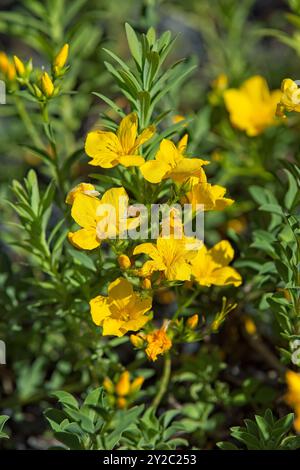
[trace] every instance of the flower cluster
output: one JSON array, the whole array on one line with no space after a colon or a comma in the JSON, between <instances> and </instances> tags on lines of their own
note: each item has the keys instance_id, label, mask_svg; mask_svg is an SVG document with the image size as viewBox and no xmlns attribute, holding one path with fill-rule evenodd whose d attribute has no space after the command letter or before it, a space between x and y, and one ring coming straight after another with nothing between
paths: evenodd
<instances>
[{"instance_id":1,"label":"flower cluster","mask_svg":"<svg viewBox=\"0 0 300 470\"><path fill-rule=\"evenodd\" d=\"M210 249L206 248L201 240L183 235L177 237L176 229L183 229L182 224L172 212L170 233L167 237L161 232L157 239L140 243L139 238L128 241L125 236L128 230L139 227L141 223L140 216L128 217L129 201L133 197L140 203L136 192L132 193L132 187L138 185L151 195L159 184L161 189L171 187L179 204L190 203L193 217L197 211L223 210L233 204L233 200L225 197L226 188L208 182L203 166L207 165L209 161L187 155L188 134L183 135L176 146L170 139L161 138L157 151L143 152L144 145L151 149L151 140L156 132L154 124L140 130L137 113L133 112L122 118L117 131L93 130L86 136L85 151L91 159L90 164L105 169L119 168L118 173L124 182L124 186L111 188L102 193L91 183L81 183L71 190L66 198L66 203L71 205L71 216L81 229L69 232L68 237L71 244L78 249L93 250L101 247L104 241L104 251L108 247L116 253L120 274L116 279L109 283L107 295L98 295L90 300L90 309L93 322L100 327L103 335L123 336L128 332L136 332L130 337L134 346L144 350L149 360L155 361L158 356L169 351L173 343L177 342L179 329L182 338L188 338L186 327L192 332L198 322L195 316L188 320L184 329L177 321L166 320L160 329L155 328L155 315L152 310L152 299L161 289L170 287L174 284L183 286L187 282L196 285L196 290L202 287L234 285L239 286L242 280L238 272L229 265L234 256L233 248L228 241L223 240ZM146 161L145 154L154 156ZM133 185L127 185L129 178Z\"/></svg>"}]
</instances>

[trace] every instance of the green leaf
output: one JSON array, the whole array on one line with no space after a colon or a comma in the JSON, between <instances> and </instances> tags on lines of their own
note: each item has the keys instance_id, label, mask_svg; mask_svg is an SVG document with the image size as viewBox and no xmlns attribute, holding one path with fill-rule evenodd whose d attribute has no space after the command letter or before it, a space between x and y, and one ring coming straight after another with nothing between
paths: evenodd
<instances>
[{"instance_id":1,"label":"green leaf","mask_svg":"<svg viewBox=\"0 0 300 470\"><path fill-rule=\"evenodd\" d=\"M129 24L130 23L125 23L125 27L127 39L130 51L135 61L139 67L140 68L142 67L142 63L141 46L136 34L134 30Z\"/></svg>"},{"instance_id":2,"label":"green leaf","mask_svg":"<svg viewBox=\"0 0 300 470\"><path fill-rule=\"evenodd\" d=\"M66 405L76 409L78 409L78 403L76 399L68 392L64 391L56 391L58 392L53 392L52 395L56 397L60 403L64 406Z\"/></svg>"}]
</instances>

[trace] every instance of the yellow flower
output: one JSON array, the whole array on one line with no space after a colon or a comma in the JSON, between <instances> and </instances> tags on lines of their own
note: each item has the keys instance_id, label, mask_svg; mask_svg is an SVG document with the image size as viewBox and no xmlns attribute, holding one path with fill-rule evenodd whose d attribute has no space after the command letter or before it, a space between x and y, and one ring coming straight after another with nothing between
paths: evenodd
<instances>
[{"instance_id":1,"label":"yellow flower","mask_svg":"<svg viewBox=\"0 0 300 470\"><path fill-rule=\"evenodd\" d=\"M204 246L199 250L195 258L191 261L192 267L192 273L196 280L200 285L207 286L215 285L219 286L230 285L239 286L242 281L240 274L234 269L228 265L232 260L234 256L234 250L228 241L223 240L210 249L209 250Z\"/></svg>"},{"instance_id":2,"label":"yellow flower","mask_svg":"<svg viewBox=\"0 0 300 470\"><path fill-rule=\"evenodd\" d=\"M152 259L145 262L140 273L143 277L149 277L153 272L158 271L164 273L166 279L171 281L178 280L184 281L190 279L191 275L191 266L189 263L192 258L196 256L196 251L189 249L189 244L185 238L178 239L171 237L159 237L156 244L150 243L144 243L135 247L133 255L146 254Z\"/></svg>"},{"instance_id":3,"label":"yellow flower","mask_svg":"<svg viewBox=\"0 0 300 470\"><path fill-rule=\"evenodd\" d=\"M191 177L188 183L188 191L183 198L183 202L186 202L192 205L193 212L197 210L197 205L203 205L203 209L204 211L217 210L223 210L227 207L233 204L234 200L224 197L226 192L226 188L218 185L214 185L207 183L206 179L194 177ZM198 208L198 210L203 210L199 208Z\"/></svg>"},{"instance_id":4,"label":"yellow flower","mask_svg":"<svg viewBox=\"0 0 300 470\"><path fill-rule=\"evenodd\" d=\"M188 318L186 322L186 325L192 330L193 330L197 327L199 319L198 315L196 314L194 314L194 315Z\"/></svg>"},{"instance_id":5,"label":"yellow flower","mask_svg":"<svg viewBox=\"0 0 300 470\"><path fill-rule=\"evenodd\" d=\"M267 83L263 77L258 75L252 77L245 81L239 89L229 89L224 92L224 98L226 107L229 112L232 125L246 132L248 136L255 136L261 133L268 127L276 124L275 118L276 106L280 98L281 93L280 90L269 91Z\"/></svg>"},{"instance_id":6,"label":"yellow flower","mask_svg":"<svg viewBox=\"0 0 300 470\"><path fill-rule=\"evenodd\" d=\"M91 183L80 183L71 190L67 195L65 202L70 205L72 205L73 204L75 199L78 194L85 194L91 196L97 196L100 194Z\"/></svg>"},{"instance_id":7,"label":"yellow flower","mask_svg":"<svg viewBox=\"0 0 300 470\"><path fill-rule=\"evenodd\" d=\"M123 217L126 217L128 204L128 196L124 188L111 188L102 195L101 200L81 192L76 196L72 206L71 214L76 223L83 228L75 232L69 232L68 237L70 242L77 248L91 250L99 246L104 239L110 238L114 238L125 230L130 228L137 224L139 218L123 219Z\"/></svg>"},{"instance_id":8,"label":"yellow flower","mask_svg":"<svg viewBox=\"0 0 300 470\"><path fill-rule=\"evenodd\" d=\"M154 160L148 161L140 167L143 177L148 181L152 183L159 183L163 180L169 178L173 179L176 183L181 183L188 179L191 176L200 176L203 171L201 167L210 162L197 158L187 158L183 155L186 149L188 137L187 133L179 142L177 146L170 140L164 138L160 144L159 150Z\"/></svg>"},{"instance_id":9,"label":"yellow flower","mask_svg":"<svg viewBox=\"0 0 300 470\"><path fill-rule=\"evenodd\" d=\"M53 62L54 70L56 71L60 71L64 66L67 60L69 52L69 44L66 43L60 50L56 56Z\"/></svg>"},{"instance_id":10,"label":"yellow flower","mask_svg":"<svg viewBox=\"0 0 300 470\"><path fill-rule=\"evenodd\" d=\"M129 269L131 267L131 263L130 259L127 255L123 254L121 254L118 258L118 262L120 267L123 269Z\"/></svg>"},{"instance_id":11,"label":"yellow flower","mask_svg":"<svg viewBox=\"0 0 300 470\"><path fill-rule=\"evenodd\" d=\"M300 432L300 375L290 370L286 374L286 380L288 387L288 391L285 396L285 400L290 406L294 408L296 414L296 418L294 422L294 426L297 432Z\"/></svg>"},{"instance_id":12,"label":"yellow flower","mask_svg":"<svg viewBox=\"0 0 300 470\"><path fill-rule=\"evenodd\" d=\"M49 98L53 95L54 91L54 85L52 81L47 72L44 72L41 77L41 89L44 95L48 98Z\"/></svg>"},{"instance_id":13,"label":"yellow flower","mask_svg":"<svg viewBox=\"0 0 300 470\"><path fill-rule=\"evenodd\" d=\"M110 284L108 290L108 297L98 296L90 301L90 305L92 318L95 324L103 327L103 335L123 336L128 331L138 331L149 321L149 317L144 314L151 309L152 303L151 298L147 297L143 298L134 292L132 286L129 281L123 278L119 278Z\"/></svg>"},{"instance_id":14,"label":"yellow flower","mask_svg":"<svg viewBox=\"0 0 300 470\"><path fill-rule=\"evenodd\" d=\"M116 392L118 396L125 396L129 394L130 388L130 375L128 371L124 371L121 375L115 387Z\"/></svg>"},{"instance_id":15,"label":"yellow flower","mask_svg":"<svg viewBox=\"0 0 300 470\"><path fill-rule=\"evenodd\" d=\"M137 153L140 146L150 139L153 135L155 131L155 127L151 126L143 130L141 134L137 137L138 123L137 114L133 112L121 120L117 133L98 130L88 133L85 145L85 150L88 156L92 157L92 161L88 162L92 165L104 168L112 168L121 163L124 167L134 166L141 166L144 162L144 158Z\"/></svg>"},{"instance_id":16,"label":"yellow flower","mask_svg":"<svg viewBox=\"0 0 300 470\"><path fill-rule=\"evenodd\" d=\"M24 65L22 61L15 55L14 54L13 58L16 71L18 75L18 76L22 77L26 74L26 70Z\"/></svg>"},{"instance_id":17,"label":"yellow flower","mask_svg":"<svg viewBox=\"0 0 300 470\"><path fill-rule=\"evenodd\" d=\"M297 83L290 79L283 79L281 87L281 92L280 102L278 108L278 115L283 115L283 110L300 112L300 89Z\"/></svg>"},{"instance_id":18,"label":"yellow flower","mask_svg":"<svg viewBox=\"0 0 300 470\"><path fill-rule=\"evenodd\" d=\"M172 346L172 343L166 332L166 324L163 327L152 332L146 335L147 347L145 351L150 361L156 361L158 355L162 355L168 351L169 351Z\"/></svg>"}]
</instances>

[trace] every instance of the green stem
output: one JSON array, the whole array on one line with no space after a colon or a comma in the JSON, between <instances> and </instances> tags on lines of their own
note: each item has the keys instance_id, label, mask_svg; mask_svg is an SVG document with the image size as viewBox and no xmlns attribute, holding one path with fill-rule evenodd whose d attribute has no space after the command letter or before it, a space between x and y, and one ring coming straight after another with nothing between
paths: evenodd
<instances>
[{"instance_id":1,"label":"green stem","mask_svg":"<svg viewBox=\"0 0 300 470\"><path fill-rule=\"evenodd\" d=\"M161 379L160 384L157 395L155 397L152 403L152 406L156 409L159 405L163 397L167 390L170 378L171 372L171 358L170 354L166 353L164 360L164 366L163 373Z\"/></svg>"},{"instance_id":2,"label":"green stem","mask_svg":"<svg viewBox=\"0 0 300 470\"><path fill-rule=\"evenodd\" d=\"M38 134L24 105L22 101L19 97L15 96L15 102L18 113L27 131L33 142L36 147L43 147L43 143Z\"/></svg>"}]
</instances>

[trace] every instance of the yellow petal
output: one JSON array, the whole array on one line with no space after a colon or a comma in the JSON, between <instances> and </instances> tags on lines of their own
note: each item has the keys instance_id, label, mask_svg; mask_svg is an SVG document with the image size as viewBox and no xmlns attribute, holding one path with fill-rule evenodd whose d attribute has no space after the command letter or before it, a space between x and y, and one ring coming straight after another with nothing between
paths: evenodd
<instances>
[{"instance_id":1,"label":"yellow petal","mask_svg":"<svg viewBox=\"0 0 300 470\"><path fill-rule=\"evenodd\" d=\"M105 318L102 324L103 332L101 333L105 336L107 335L111 335L121 337L127 332L121 329L124 323L123 321L110 318Z\"/></svg>"},{"instance_id":2,"label":"yellow petal","mask_svg":"<svg viewBox=\"0 0 300 470\"><path fill-rule=\"evenodd\" d=\"M216 270L211 274L211 278L212 284L222 286L231 285L238 286L242 283L242 279L240 275L234 268L228 267L224 267Z\"/></svg>"},{"instance_id":3,"label":"yellow petal","mask_svg":"<svg viewBox=\"0 0 300 470\"><path fill-rule=\"evenodd\" d=\"M88 156L92 157L93 159L90 163L91 165L98 166L105 168L110 168L117 165L119 156L122 155L123 151L118 138L115 134L111 132L101 131L93 131L88 133L85 144L85 150Z\"/></svg>"},{"instance_id":4,"label":"yellow petal","mask_svg":"<svg viewBox=\"0 0 300 470\"><path fill-rule=\"evenodd\" d=\"M133 166L137 166L139 167L145 163L145 161L143 157L139 155L124 155L126 156L121 156L118 158L118 162L124 166L127 167Z\"/></svg>"},{"instance_id":5,"label":"yellow petal","mask_svg":"<svg viewBox=\"0 0 300 470\"><path fill-rule=\"evenodd\" d=\"M208 161L196 158L182 158L170 172L167 176L178 182L183 182L192 176L197 176L199 173L202 165L208 164Z\"/></svg>"},{"instance_id":6,"label":"yellow petal","mask_svg":"<svg viewBox=\"0 0 300 470\"><path fill-rule=\"evenodd\" d=\"M68 238L72 245L74 245L76 248L90 250L97 248L100 244L100 243L96 236L96 231L92 229L84 229L86 228L73 232L69 232L68 234Z\"/></svg>"},{"instance_id":7,"label":"yellow petal","mask_svg":"<svg viewBox=\"0 0 300 470\"><path fill-rule=\"evenodd\" d=\"M108 298L103 296L98 296L90 300L90 308L93 321L97 326L101 325L104 319L110 317L111 313L109 309L109 305Z\"/></svg>"},{"instance_id":8,"label":"yellow petal","mask_svg":"<svg viewBox=\"0 0 300 470\"><path fill-rule=\"evenodd\" d=\"M101 202L97 199L88 195L82 193L77 195L72 206L71 214L76 223L82 227L86 228L91 227L96 228L96 218L97 210Z\"/></svg>"},{"instance_id":9,"label":"yellow petal","mask_svg":"<svg viewBox=\"0 0 300 470\"><path fill-rule=\"evenodd\" d=\"M117 134L119 140L123 150L123 154L127 155L130 154L132 149L134 148L137 134L138 121L137 114L134 112L123 118L119 126Z\"/></svg>"},{"instance_id":10,"label":"yellow petal","mask_svg":"<svg viewBox=\"0 0 300 470\"><path fill-rule=\"evenodd\" d=\"M139 168L144 178L151 183L156 184L161 182L170 169L170 166L166 163L162 161L155 160L147 161L147 162Z\"/></svg>"},{"instance_id":11,"label":"yellow petal","mask_svg":"<svg viewBox=\"0 0 300 470\"><path fill-rule=\"evenodd\" d=\"M111 283L110 284L108 290L109 297L113 299L114 300L119 300L133 295L133 289L132 285L127 279L123 278L117 278L116 280Z\"/></svg>"},{"instance_id":12,"label":"yellow petal","mask_svg":"<svg viewBox=\"0 0 300 470\"><path fill-rule=\"evenodd\" d=\"M141 145L152 138L152 137L155 133L156 129L155 126L149 126L149 127L143 130L136 140L135 147L136 149Z\"/></svg>"},{"instance_id":13,"label":"yellow petal","mask_svg":"<svg viewBox=\"0 0 300 470\"><path fill-rule=\"evenodd\" d=\"M188 141L188 134L185 134L180 140L178 143L177 147L179 152L182 154L184 154L186 150Z\"/></svg>"},{"instance_id":14,"label":"yellow petal","mask_svg":"<svg viewBox=\"0 0 300 470\"><path fill-rule=\"evenodd\" d=\"M211 257L216 265L221 266L227 266L232 260L234 256L234 251L231 245L227 240L223 240L215 245L208 252Z\"/></svg>"}]
</instances>

